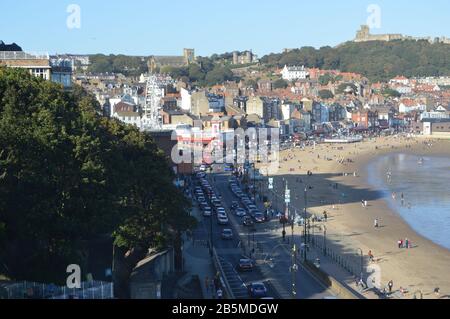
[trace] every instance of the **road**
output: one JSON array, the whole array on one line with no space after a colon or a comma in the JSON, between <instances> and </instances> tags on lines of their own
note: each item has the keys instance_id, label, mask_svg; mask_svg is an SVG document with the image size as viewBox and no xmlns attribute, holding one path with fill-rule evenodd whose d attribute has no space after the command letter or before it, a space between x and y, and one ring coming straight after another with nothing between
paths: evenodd
<instances>
[{"instance_id":1,"label":"road","mask_svg":"<svg viewBox=\"0 0 450 319\"><path fill-rule=\"evenodd\" d=\"M230 213L231 203L237 199L229 188L228 180L231 174L222 172L221 166L214 166L215 172L210 178L211 184L222 197L223 204L229 214L231 226L218 226L214 216L212 222L213 242L219 256L223 257L225 263L233 267L238 264L240 258L251 253L251 249L255 248L255 252L252 256L257 262L258 267L253 271L239 274L244 284L261 281L267 284L270 296L277 299L292 299L292 287L293 277L290 271L291 265L291 250L290 246L282 243L281 230L278 220L256 226L256 233L251 233L249 228L243 226L241 218L235 216ZM332 296L334 294L301 267L296 274L296 288L297 292L296 299L321 299ZM232 228L235 235L233 240L225 241L220 238L222 228ZM203 223L203 236L209 237L211 225L210 218L204 218ZM251 247L244 254L243 246Z\"/></svg>"}]
</instances>

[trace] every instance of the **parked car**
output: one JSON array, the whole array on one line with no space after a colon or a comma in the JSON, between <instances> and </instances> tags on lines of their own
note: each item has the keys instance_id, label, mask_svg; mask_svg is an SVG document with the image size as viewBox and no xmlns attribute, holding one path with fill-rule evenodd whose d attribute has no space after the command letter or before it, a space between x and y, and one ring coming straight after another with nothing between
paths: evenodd
<instances>
[{"instance_id":1,"label":"parked car","mask_svg":"<svg viewBox=\"0 0 450 319\"><path fill-rule=\"evenodd\" d=\"M222 239L226 240L230 240L233 239L233 233L231 229L225 229L223 230L221 235Z\"/></svg>"},{"instance_id":2,"label":"parked car","mask_svg":"<svg viewBox=\"0 0 450 319\"><path fill-rule=\"evenodd\" d=\"M212 211L210 207L207 207L203 209L203 216L206 217L211 217L212 215Z\"/></svg>"},{"instance_id":3,"label":"parked car","mask_svg":"<svg viewBox=\"0 0 450 319\"><path fill-rule=\"evenodd\" d=\"M253 219L249 216L245 216L243 221L243 225L247 227L250 227L254 225L254 223Z\"/></svg>"},{"instance_id":4,"label":"parked car","mask_svg":"<svg viewBox=\"0 0 450 319\"><path fill-rule=\"evenodd\" d=\"M249 271L253 270L253 261L250 259L240 259L238 266L238 270L241 271Z\"/></svg>"},{"instance_id":5,"label":"parked car","mask_svg":"<svg viewBox=\"0 0 450 319\"><path fill-rule=\"evenodd\" d=\"M248 288L250 297L255 298L263 298L267 297L267 289L264 284L265 283L260 282L256 282L249 285Z\"/></svg>"},{"instance_id":6,"label":"parked car","mask_svg":"<svg viewBox=\"0 0 450 319\"><path fill-rule=\"evenodd\" d=\"M246 212L245 209L241 208L237 208L239 209L236 209L235 214L238 217L242 217L246 216Z\"/></svg>"},{"instance_id":7,"label":"parked car","mask_svg":"<svg viewBox=\"0 0 450 319\"><path fill-rule=\"evenodd\" d=\"M217 207L219 208L216 208L216 213L219 215L226 215L226 211L225 208L221 207Z\"/></svg>"},{"instance_id":8,"label":"parked car","mask_svg":"<svg viewBox=\"0 0 450 319\"><path fill-rule=\"evenodd\" d=\"M228 225L229 221L228 217L225 215L219 215L218 218L218 224L221 225Z\"/></svg>"},{"instance_id":9,"label":"parked car","mask_svg":"<svg viewBox=\"0 0 450 319\"><path fill-rule=\"evenodd\" d=\"M253 215L256 222L259 223L264 223L266 220L264 216L265 215L259 212L257 213L256 213Z\"/></svg>"}]
</instances>

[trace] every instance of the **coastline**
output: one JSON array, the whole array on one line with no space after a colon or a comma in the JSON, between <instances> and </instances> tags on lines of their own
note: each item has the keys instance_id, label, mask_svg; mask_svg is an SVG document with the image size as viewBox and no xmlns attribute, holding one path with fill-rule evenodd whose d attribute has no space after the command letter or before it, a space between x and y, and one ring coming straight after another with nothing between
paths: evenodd
<instances>
[{"instance_id":1,"label":"coastline","mask_svg":"<svg viewBox=\"0 0 450 319\"><path fill-rule=\"evenodd\" d=\"M292 159L281 163L280 175L285 175L289 181L290 188L294 188L294 193L302 193L304 185L296 183L295 179L306 174L307 170L313 170L313 176L306 179L314 187L309 198L308 210L320 216L325 209L328 213L330 221L326 224L331 244L343 255L354 255L357 249L362 249L366 256L370 249L378 260L377 264L381 269L381 285L383 286L390 280L394 280L394 289L405 288L411 293L405 294L404 298L410 298L415 291L421 290L425 298L436 298L432 291L439 286L443 294L450 294L450 277L447 273L450 266L450 251L417 233L389 204L369 182L367 174L371 161L380 156L395 153L407 153L421 156L432 155L450 157L450 141L442 140L432 140L433 148L425 145L426 139L408 139L396 137L384 137L373 140L367 140L361 143L349 145L318 145L315 150L309 148L305 151L295 150L283 152L281 158L291 155ZM418 247L409 250L397 248L397 240L408 238ZM353 162L341 164L336 161L340 157L349 157ZM376 217L380 220L382 228L374 229L373 222ZM301 198L294 198L294 206L303 207ZM361 199L368 200L369 208L362 208ZM340 189L334 190L330 185L337 182ZM301 170L298 166L298 158L301 162ZM358 177L354 177L352 172L357 172ZM324 155L329 160L323 160ZM344 172L349 174L343 177ZM331 208L337 204L336 209Z\"/></svg>"}]
</instances>

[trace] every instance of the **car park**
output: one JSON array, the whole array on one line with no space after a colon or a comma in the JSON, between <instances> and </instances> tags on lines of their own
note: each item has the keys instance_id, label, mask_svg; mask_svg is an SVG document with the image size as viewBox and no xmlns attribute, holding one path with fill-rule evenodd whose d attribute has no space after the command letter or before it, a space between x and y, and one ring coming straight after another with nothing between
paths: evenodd
<instances>
[{"instance_id":1,"label":"car park","mask_svg":"<svg viewBox=\"0 0 450 319\"><path fill-rule=\"evenodd\" d=\"M264 284L265 283L259 282L255 282L257 283L251 283L248 287L248 289L250 297L255 298L263 298L267 297L267 289Z\"/></svg>"},{"instance_id":2,"label":"car park","mask_svg":"<svg viewBox=\"0 0 450 319\"><path fill-rule=\"evenodd\" d=\"M226 240L230 240L233 239L233 233L231 229L225 229L223 230L221 235L222 239Z\"/></svg>"}]
</instances>

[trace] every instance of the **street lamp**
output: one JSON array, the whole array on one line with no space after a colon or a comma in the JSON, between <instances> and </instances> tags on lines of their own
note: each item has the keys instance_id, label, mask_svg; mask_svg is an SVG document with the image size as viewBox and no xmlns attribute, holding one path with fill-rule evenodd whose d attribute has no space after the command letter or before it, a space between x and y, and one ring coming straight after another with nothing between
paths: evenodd
<instances>
[{"instance_id":1,"label":"street lamp","mask_svg":"<svg viewBox=\"0 0 450 319\"><path fill-rule=\"evenodd\" d=\"M306 262L307 258L307 237L306 239L307 233L307 221L306 223L307 217L307 185L304 190L304 215L303 220L304 218L304 259Z\"/></svg>"}]
</instances>

